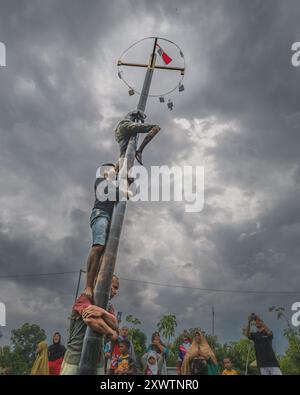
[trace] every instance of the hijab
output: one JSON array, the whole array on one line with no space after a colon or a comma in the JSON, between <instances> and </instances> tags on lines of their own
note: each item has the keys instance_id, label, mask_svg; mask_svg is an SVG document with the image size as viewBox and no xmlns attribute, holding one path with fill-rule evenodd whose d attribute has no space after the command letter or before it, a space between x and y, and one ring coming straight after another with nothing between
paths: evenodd
<instances>
[{"instance_id":1,"label":"hijab","mask_svg":"<svg viewBox=\"0 0 300 395\"><path fill-rule=\"evenodd\" d=\"M157 375L158 373L158 357L156 352L154 351L150 351L147 355L147 373L153 375ZM150 357L156 358L155 359L155 364L151 364L148 362Z\"/></svg>"},{"instance_id":2,"label":"hijab","mask_svg":"<svg viewBox=\"0 0 300 395\"><path fill-rule=\"evenodd\" d=\"M151 339L151 343L148 349L149 351L153 351L159 354L162 354L162 352L159 347L155 344L153 344L153 342L156 336L157 336L161 337L160 336L159 332L154 332L152 335ZM160 339L160 343L165 349L166 347L161 341Z\"/></svg>"},{"instance_id":3,"label":"hijab","mask_svg":"<svg viewBox=\"0 0 300 395\"><path fill-rule=\"evenodd\" d=\"M39 351L37 356L32 367L31 374L32 375L49 375L48 356L48 348L47 343L44 341L38 344Z\"/></svg>"},{"instance_id":4,"label":"hijab","mask_svg":"<svg viewBox=\"0 0 300 395\"><path fill-rule=\"evenodd\" d=\"M191 360L198 356L198 352L200 351L201 355L207 362L210 358L215 365L217 365L217 361L215 356L205 337L201 332L202 331L198 331L194 333L196 334L195 335L200 335L200 342L196 343L195 336L194 337L192 344L188 351L186 352L184 360L182 366L181 371L183 375L187 375L191 374L190 368L190 364Z\"/></svg>"},{"instance_id":5,"label":"hijab","mask_svg":"<svg viewBox=\"0 0 300 395\"><path fill-rule=\"evenodd\" d=\"M53 337L53 339L55 335L59 335L60 339L58 343L54 343L54 339L53 342L53 343L48 349L48 355L49 361L55 361L63 357L65 353L65 348L61 343L61 336L59 333L55 333Z\"/></svg>"}]
</instances>

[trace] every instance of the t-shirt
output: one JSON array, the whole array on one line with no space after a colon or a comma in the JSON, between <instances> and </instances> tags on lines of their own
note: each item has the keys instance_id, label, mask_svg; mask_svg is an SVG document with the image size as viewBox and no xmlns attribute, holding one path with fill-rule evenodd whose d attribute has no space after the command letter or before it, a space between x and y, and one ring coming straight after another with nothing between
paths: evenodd
<instances>
[{"instance_id":1,"label":"t-shirt","mask_svg":"<svg viewBox=\"0 0 300 395\"><path fill-rule=\"evenodd\" d=\"M79 365L83 343L87 327L81 315L84 309L88 307L91 303L86 296L81 295L76 301L73 307L72 311L68 342L67 345L67 350L64 357L64 361L69 364L74 365ZM104 365L104 359L103 350L101 346L101 351L98 361L100 365ZM110 302L107 311L113 314L114 310L113 306Z\"/></svg>"},{"instance_id":2,"label":"t-shirt","mask_svg":"<svg viewBox=\"0 0 300 395\"><path fill-rule=\"evenodd\" d=\"M111 356L111 360L110 369L113 370L116 368L118 359L120 356L119 341L124 340L124 338L120 336L119 335L119 339L113 343L113 346ZM129 350L129 355L130 357L136 365L136 359L134 347L132 342L130 341L129 340L130 345Z\"/></svg>"},{"instance_id":3,"label":"t-shirt","mask_svg":"<svg viewBox=\"0 0 300 395\"><path fill-rule=\"evenodd\" d=\"M135 374L136 372L136 366L133 360L129 355L130 354L122 355L121 353L117 359L115 369L129 371L129 373L123 373L126 374Z\"/></svg>"},{"instance_id":4,"label":"t-shirt","mask_svg":"<svg viewBox=\"0 0 300 395\"><path fill-rule=\"evenodd\" d=\"M224 369L222 373L222 375L237 375L239 374L237 370L233 369L227 370L229 369Z\"/></svg>"},{"instance_id":5,"label":"t-shirt","mask_svg":"<svg viewBox=\"0 0 300 395\"><path fill-rule=\"evenodd\" d=\"M69 339L67 345L67 350L64 359L66 363L73 365L79 365L83 343L84 337L86 332L87 326L83 320L82 317L73 313L71 319L69 334Z\"/></svg>"},{"instance_id":6,"label":"t-shirt","mask_svg":"<svg viewBox=\"0 0 300 395\"><path fill-rule=\"evenodd\" d=\"M118 198L119 194L118 189L112 181L108 181L102 177L97 177L95 181L94 187L95 199L94 205L94 209L98 209L102 210L106 212L111 216L113 211L114 206ZM109 189L111 197L107 198ZM102 186L101 183L105 183Z\"/></svg>"},{"instance_id":7,"label":"t-shirt","mask_svg":"<svg viewBox=\"0 0 300 395\"><path fill-rule=\"evenodd\" d=\"M279 367L279 365L272 347L273 334L269 335L264 330L262 331L252 332L249 337L249 339L253 340L255 349L257 364L258 368L269 367Z\"/></svg>"}]
</instances>

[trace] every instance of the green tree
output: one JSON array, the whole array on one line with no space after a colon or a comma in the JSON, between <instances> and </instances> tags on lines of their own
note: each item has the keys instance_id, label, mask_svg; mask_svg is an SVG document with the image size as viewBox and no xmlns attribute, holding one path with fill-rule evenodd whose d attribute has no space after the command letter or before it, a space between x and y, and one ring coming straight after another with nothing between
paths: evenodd
<instances>
[{"instance_id":1,"label":"green tree","mask_svg":"<svg viewBox=\"0 0 300 395\"><path fill-rule=\"evenodd\" d=\"M132 325L129 329L129 338L130 340L133 344L136 355L138 361L140 361L140 359L146 351L146 345L147 337L145 333L143 332L138 328L136 328L136 326L141 325L141 321L136 317L132 315L128 315L127 317L126 315L126 321Z\"/></svg>"},{"instance_id":2,"label":"green tree","mask_svg":"<svg viewBox=\"0 0 300 395\"><path fill-rule=\"evenodd\" d=\"M11 341L13 345L13 350L21 356L27 361L31 363L33 362L37 344L46 339L46 334L44 330L37 325L33 324L25 323L18 329L12 330Z\"/></svg>"},{"instance_id":3,"label":"green tree","mask_svg":"<svg viewBox=\"0 0 300 395\"><path fill-rule=\"evenodd\" d=\"M28 374L29 372L29 367L27 362L17 353L11 350L10 346L5 346L1 348L0 357L0 366L2 371L8 370L9 374L20 375Z\"/></svg>"},{"instance_id":4,"label":"green tree","mask_svg":"<svg viewBox=\"0 0 300 395\"><path fill-rule=\"evenodd\" d=\"M229 357L232 361L234 366L241 374L245 374L247 364L247 374L254 375L252 374L257 374L257 368L250 366L256 359L254 348L252 341L246 338L244 338L237 341L230 342L222 345L218 344L215 350L217 359L221 365L224 358Z\"/></svg>"},{"instance_id":5,"label":"green tree","mask_svg":"<svg viewBox=\"0 0 300 395\"><path fill-rule=\"evenodd\" d=\"M25 323L19 328L12 331L11 339L12 347L6 346L1 348L0 359L0 365L2 369L8 369L11 374L20 375L29 374L34 360L36 347L38 343L46 339L46 335L44 330L39 327L38 325Z\"/></svg>"},{"instance_id":6,"label":"green tree","mask_svg":"<svg viewBox=\"0 0 300 395\"><path fill-rule=\"evenodd\" d=\"M160 320L157 324L158 332L162 334L162 336L166 339L169 346L170 346L170 342L171 338L175 336L175 330L177 326L177 323L176 316L171 314L165 314Z\"/></svg>"},{"instance_id":7,"label":"green tree","mask_svg":"<svg viewBox=\"0 0 300 395\"><path fill-rule=\"evenodd\" d=\"M132 315L128 315L126 316L126 320L129 324L130 323L134 325L140 325L141 323L141 321L136 317Z\"/></svg>"},{"instance_id":8,"label":"green tree","mask_svg":"<svg viewBox=\"0 0 300 395\"><path fill-rule=\"evenodd\" d=\"M277 319L280 320L280 319L284 321L286 325L286 327L283 332L288 341L288 346L284 356L279 357L280 366L284 374L296 375L300 375L300 329L296 330L292 327L288 318L285 313L285 308L281 307L273 306L269 308L270 312L276 313Z\"/></svg>"},{"instance_id":9,"label":"green tree","mask_svg":"<svg viewBox=\"0 0 300 395\"><path fill-rule=\"evenodd\" d=\"M146 341L147 339L146 334L139 329L137 328L129 328L129 338L132 342L134 346L135 351L138 357L141 357L146 351Z\"/></svg>"},{"instance_id":10,"label":"green tree","mask_svg":"<svg viewBox=\"0 0 300 395\"><path fill-rule=\"evenodd\" d=\"M300 375L300 355L297 345L296 347L295 336L297 337L297 341L300 342L300 330L298 330L298 332L293 333L293 336L290 335L287 330L286 331L285 329L284 334L288 340L288 346L286 350L285 355L279 358L280 364L280 366L284 374L295 375Z\"/></svg>"},{"instance_id":11,"label":"green tree","mask_svg":"<svg viewBox=\"0 0 300 395\"><path fill-rule=\"evenodd\" d=\"M285 309L286 308L273 306L269 308L270 313L271 312L275 312L277 315L277 320L282 319L285 321L286 325L286 329L284 331L284 335L288 338L289 342L294 344L294 347L298 352L300 355L300 342L296 330L294 330L289 321L285 313Z\"/></svg>"}]
</instances>

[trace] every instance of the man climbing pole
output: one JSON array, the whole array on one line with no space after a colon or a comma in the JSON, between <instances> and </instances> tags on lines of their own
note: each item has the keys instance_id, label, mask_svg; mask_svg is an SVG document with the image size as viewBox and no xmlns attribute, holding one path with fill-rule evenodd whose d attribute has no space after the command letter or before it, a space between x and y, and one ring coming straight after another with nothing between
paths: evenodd
<instances>
[{"instance_id":1,"label":"man climbing pole","mask_svg":"<svg viewBox=\"0 0 300 395\"><path fill-rule=\"evenodd\" d=\"M130 138L135 136L140 133L146 134L146 135L140 146L136 151L135 157L140 164L143 165L142 160L142 153L147 144L153 139L160 130L160 126L153 124L148 124L144 123L146 116L141 110L135 110L128 113L124 119L120 121L115 131L115 138L119 145L120 149L120 159L124 158L126 151Z\"/></svg>"},{"instance_id":2,"label":"man climbing pole","mask_svg":"<svg viewBox=\"0 0 300 395\"><path fill-rule=\"evenodd\" d=\"M86 285L83 294L89 298L93 298L93 291L97 275L100 269L102 255L105 247L111 219L115 203L118 201L119 195L119 191L128 196L131 195L131 192L118 187L114 182L116 179L115 165L110 163L105 163L98 169L94 186L95 202L90 217L90 225L92 232L92 245L87 262L87 266Z\"/></svg>"},{"instance_id":3,"label":"man climbing pole","mask_svg":"<svg viewBox=\"0 0 300 395\"><path fill-rule=\"evenodd\" d=\"M98 272L100 268L100 262L105 246L113 209L115 202L107 199L108 189L108 182L113 180L115 177L115 164L107 163L102 165L94 183L95 202L90 217L90 225L92 232L92 246L88 257L87 264L86 286L83 294L91 299L93 295L93 290ZM102 174L100 174L102 170Z\"/></svg>"},{"instance_id":4,"label":"man climbing pole","mask_svg":"<svg viewBox=\"0 0 300 395\"><path fill-rule=\"evenodd\" d=\"M67 348L61 370L61 375L76 375L81 355L84 337L88 327L92 329L96 333L107 335L110 339L118 339L117 330L117 321L115 317L115 311L111 302L106 310L92 304L91 299L82 293L75 303L72 309L71 320ZM97 373L103 375L104 373L104 356L101 348L97 357ZM119 288L119 279L114 274L111 286L110 295L110 299L117 295Z\"/></svg>"}]
</instances>

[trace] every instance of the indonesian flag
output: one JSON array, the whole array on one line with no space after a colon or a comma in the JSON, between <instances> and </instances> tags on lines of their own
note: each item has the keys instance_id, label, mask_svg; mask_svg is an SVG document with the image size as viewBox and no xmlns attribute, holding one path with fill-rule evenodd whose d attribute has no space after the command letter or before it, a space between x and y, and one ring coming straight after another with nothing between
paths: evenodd
<instances>
[{"instance_id":1,"label":"indonesian flag","mask_svg":"<svg viewBox=\"0 0 300 395\"><path fill-rule=\"evenodd\" d=\"M158 48L157 53L158 51L158 53L161 57L164 63L167 65L172 61L172 58L169 57L166 52L164 52L162 48L161 48L159 44L156 44L156 45Z\"/></svg>"}]
</instances>

